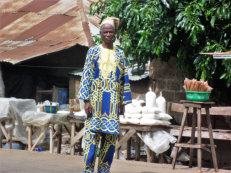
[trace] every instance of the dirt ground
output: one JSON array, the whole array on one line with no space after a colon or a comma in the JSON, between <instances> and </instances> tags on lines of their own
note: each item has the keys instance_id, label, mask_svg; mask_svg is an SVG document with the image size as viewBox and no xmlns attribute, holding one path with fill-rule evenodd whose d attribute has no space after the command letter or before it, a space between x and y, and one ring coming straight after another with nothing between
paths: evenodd
<instances>
[{"instance_id":1,"label":"dirt ground","mask_svg":"<svg viewBox=\"0 0 231 173\"><path fill-rule=\"evenodd\" d=\"M83 157L79 156L62 155L58 154L52 154L45 152L30 152L23 150L18 150L0 149L0 173L81 173L83 164ZM196 173L198 168L190 168L183 166L176 165L176 169L172 170L170 164L159 164L133 161L114 160L111 170L111 173ZM219 173L230 173L231 171L225 170L219 170ZM213 172L215 171L205 168L204 167L203 172Z\"/></svg>"}]
</instances>

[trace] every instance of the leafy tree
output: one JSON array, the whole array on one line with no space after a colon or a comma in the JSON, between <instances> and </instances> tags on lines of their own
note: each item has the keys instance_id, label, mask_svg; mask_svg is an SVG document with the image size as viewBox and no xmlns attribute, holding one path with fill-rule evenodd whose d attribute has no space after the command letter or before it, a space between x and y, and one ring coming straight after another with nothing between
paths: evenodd
<instances>
[{"instance_id":1,"label":"leafy tree","mask_svg":"<svg viewBox=\"0 0 231 173\"><path fill-rule=\"evenodd\" d=\"M158 58L166 62L170 56L174 56L178 58L178 66L183 72L186 77L209 80L211 84L215 83L215 80L222 81L227 87L231 87L231 60L214 60L211 56L199 54L202 52L212 52L229 51L231 48L231 36L230 32L231 28L231 0L184 0L182 1L174 0L99 0L96 2L91 4L91 14L97 13L102 15L102 19L108 16L114 16L120 18L121 24L119 29L117 32L117 36L129 60L133 60L140 65L145 64L149 59Z\"/></svg>"}]
</instances>

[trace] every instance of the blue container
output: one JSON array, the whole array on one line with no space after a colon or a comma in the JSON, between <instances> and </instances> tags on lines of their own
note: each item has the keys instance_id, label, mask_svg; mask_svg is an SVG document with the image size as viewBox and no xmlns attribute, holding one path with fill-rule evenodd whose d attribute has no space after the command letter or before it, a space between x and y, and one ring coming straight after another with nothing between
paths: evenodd
<instances>
[{"instance_id":1,"label":"blue container","mask_svg":"<svg viewBox=\"0 0 231 173\"><path fill-rule=\"evenodd\" d=\"M41 147L37 147L39 148L35 148L35 151L40 152L42 152L43 151Z\"/></svg>"},{"instance_id":2,"label":"blue container","mask_svg":"<svg viewBox=\"0 0 231 173\"><path fill-rule=\"evenodd\" d=\"M58 109L58 107L56 106L45 106L45 112L50 113L56 113Z\"/></svg>"},{"instance_id":3,"label":"blue container","mask_svg":"<svg viewBox=\"0 0 231 173\"><path fill-rule=\"evenodd\" d=\"M23 150L25 149L24 145L20 143L12 143L12 149ZM8 143L6 143L3 147L3 148L8 149Z\"/></svg>"},{"instance_id":4,"label":"blue container","mask_svg":"<svg viewBox=\"0 0 231 173\"><path fill-rule=\"evenodd\" d=\"M68 89L66 88L58 88L58 102L60 105L64 104L68 104Z\"/></svg>"}]
</instances>

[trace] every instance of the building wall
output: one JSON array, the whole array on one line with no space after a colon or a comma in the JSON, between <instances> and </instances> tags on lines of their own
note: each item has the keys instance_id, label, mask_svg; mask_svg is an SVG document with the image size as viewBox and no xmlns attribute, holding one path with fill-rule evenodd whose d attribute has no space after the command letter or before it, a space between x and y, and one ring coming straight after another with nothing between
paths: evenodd
<instances>
[{"instance_id":1,"label":"building wall","mask_svg":"<svg viewBox=\"0 0 231 173\"><path fill-rule=\"evenodd\" d=\"M160 60L156 59L152 60L152 61L150 65L150 77L152 82L151 86L157 95L161 90L163 96L166 100L167 101L179 102L181 100L187 98L184 96L186 96L183 88L183 84L184 78L182 72L176 68L177 59L173 57L171 57L168 62L161 62Z\"/></svg>"}]
</instances>

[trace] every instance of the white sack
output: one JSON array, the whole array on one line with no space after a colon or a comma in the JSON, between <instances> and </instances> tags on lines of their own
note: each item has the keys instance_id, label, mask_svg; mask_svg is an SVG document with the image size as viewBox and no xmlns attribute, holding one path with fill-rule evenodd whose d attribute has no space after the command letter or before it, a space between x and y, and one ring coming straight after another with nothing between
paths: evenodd
<instances>
[{"instance_id":1,"label":"white sack","mask_svg":"<svg viewBox=\"0 0 231 173\"><path fill-rule=\"evenodd\" d=\"M129 118L127 119L128 123L133 124L140 124L140 119L136 118Z\"/></svg>"},{"instance_id":2,"label":"white sack","mask_svg":"<svg viewBox=\"0 0 231 173\"><path fill-rule=\"evenodd\" d=\"M150 107L152 108L144 106L143 108L142 106L142 113L145 114L156 114L161 112L161 110L157 107Z\"/></svg>"},{"instance_id":3,"label":"white sack","mask_svg":"<svg viewBox=\"0 0 231 173\"><path fill-rule=\"evenodd\" d=\"M140 120L140 124L143 125L170 125L171 123L170 122L165 120L161 120L151 119L141 118Z\"/></svg>"}]
</instances>

